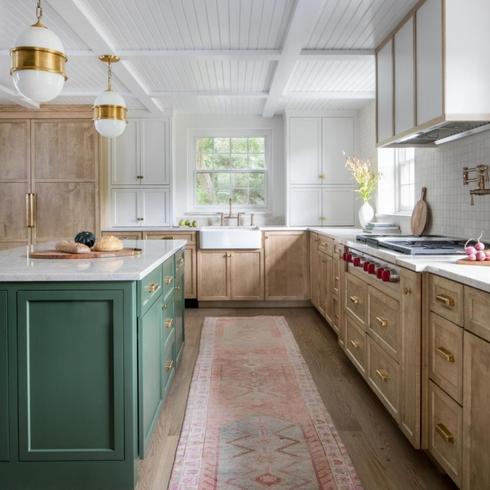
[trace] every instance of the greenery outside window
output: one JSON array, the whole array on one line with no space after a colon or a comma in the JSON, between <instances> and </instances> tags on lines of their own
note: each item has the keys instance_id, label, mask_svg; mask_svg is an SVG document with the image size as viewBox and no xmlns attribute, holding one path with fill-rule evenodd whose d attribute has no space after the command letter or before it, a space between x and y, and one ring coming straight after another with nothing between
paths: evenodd
<instances>
[{"instance_id":1,"label":"greenery outside window","mask_svg":"<svg viewBox=\"0 0 490 490\"><path fill-rule=\"evenodd\" d=\"M245 208L266 208L267 204L266 194L267 166L266 135L253 135L251 136L200 136L195 139L194 196L194 205L199 208L221 208L228 203L231 197L234 206Z\"/></svg>"}]
</instances>

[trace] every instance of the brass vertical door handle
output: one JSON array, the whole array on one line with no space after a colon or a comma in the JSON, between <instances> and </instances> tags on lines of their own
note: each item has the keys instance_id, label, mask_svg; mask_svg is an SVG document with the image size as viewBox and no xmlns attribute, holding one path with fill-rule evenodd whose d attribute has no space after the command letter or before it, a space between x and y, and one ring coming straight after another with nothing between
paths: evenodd
<instances>
[{"instance_id":1,"label":"brass vertical door handle","mask_svg":"<svg viewBox=\"0 0 490 490\"><path fill-rule=\"evenodd\" d=\"M26 193L25 197L26 201L26 226L29 228L34 228L36 224L36 201L34 193Z\"/></svg>"}]
</instances>

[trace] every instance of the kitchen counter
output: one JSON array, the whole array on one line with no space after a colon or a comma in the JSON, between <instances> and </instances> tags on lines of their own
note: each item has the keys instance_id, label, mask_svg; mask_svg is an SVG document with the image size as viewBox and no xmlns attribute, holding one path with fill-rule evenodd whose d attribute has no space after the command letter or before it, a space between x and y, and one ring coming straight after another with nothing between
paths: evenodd
<instances>
[{"instance_id":1,"label":"kitchen counter","mask_svg":"<svg viewBox=\"0 0 490 490\"><path fill-rule=\"evenodd\" d=\"M96 259L65 260L55 259L27 259L27 247L20 247L0 252L0 282L78 281L134 281L143 279L150 272L186 245L186 240L142 240L134 241L128 240L124 242L126 247L137 247L143 249L142 254L137 256ZM35 246L36 250L54 249L54 243L46 243Z\"/></svg>"}]
</instances>

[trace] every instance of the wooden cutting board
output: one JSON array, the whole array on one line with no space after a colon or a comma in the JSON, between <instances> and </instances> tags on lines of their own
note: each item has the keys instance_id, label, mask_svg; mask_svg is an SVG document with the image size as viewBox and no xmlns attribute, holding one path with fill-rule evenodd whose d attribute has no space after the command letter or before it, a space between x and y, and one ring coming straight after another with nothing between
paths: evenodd
<instances>
[{"instance_id":1,"label":"wooden cutting board","mask_svg":"<svg viewBox=\"0 0 490 490\"><path fill-rule=\"evenodd\" d=\"M467 265L480 266L490 266L490 261L471 261L467 259L461 259L457 261L457 264Z\"/></svg>"},{"instance_id":2,"label":"wooden cutting board","mask_svg":"<svg viewBox=\"0 0 490 490\"><path fill-rule=\"evenodd\" d=\"M55 250L49 250L33 252L29 255L29 258L36 259L89 259L108 258L132 256L140 255L142 253L142 249L136 248L125 248L118 251L103 252L99 251L92 251L88 253L78 254L62 252Z\"/></svg>"},{"instance_id":3,"label":"wooden cutting board","mask_svg":"<svg viewBox=\"0 0 490 490\"><path fill-rule=\"evenodd\" d=\"M413 211L411 219L411 231L413 235L418 236L422 235L425 229L427 223L428 209L427 203L425 199L426 197L427 188L422 186L420 200L416 204Z\"/></svg>"}]
</instances>

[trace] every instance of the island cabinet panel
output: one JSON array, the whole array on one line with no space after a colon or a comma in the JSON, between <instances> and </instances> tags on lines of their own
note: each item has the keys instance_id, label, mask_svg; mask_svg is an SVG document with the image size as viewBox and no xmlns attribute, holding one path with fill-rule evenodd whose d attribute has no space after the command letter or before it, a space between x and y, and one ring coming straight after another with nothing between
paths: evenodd
<instances>
[{"instance_id":1,"label":"island cabinet panel","mask_svg":"<svg viewBox=\"0 0 490 490\"><path fill-rule=\"evenodd\" d=\"M124 331L123 290L54 290L21 290L17 292L18 310L18 352L19 460L26 461L125 460L124 419Z\"/></svg>"},{"instance_id":2,"label":"island cabinet panel","mask_svg":"<svg viewBox=\"0 0 490 490\"><path fill-rule=\"evenodd\" d=\"M139 450L141 458L146 454L154 427L159 414L162 396L162 364L163 340L162 333L163 323L162 304L157 300L138 322L138 361L139 383Z\"/></svg>"},{"instance_id":3,"label":"island cabinet panel","mask_svg":"<svg viewBox=\"0 0 490 490\"><path fill-rule=\"evenodd\" d=\"M174 304L175 332L175 355L176 363L178 364L181 358L183 345L185 340L184 323L185 297L185 287L186 283L185 279L186 263L185 257L187 252L187 249L179 251L175 256L175 281Z\"/></svg>"},{"instance_id":4,"label":"island cabinet panel","mask_svg":"<svg viewBox=\"0 0 490 490\"><path fill-rule=\"evenodd\" d=\"M9 457L8 412L8 367L7 324L7 291L0 291L0 461L7 461Z\"/></svg>"}]
</instances>

